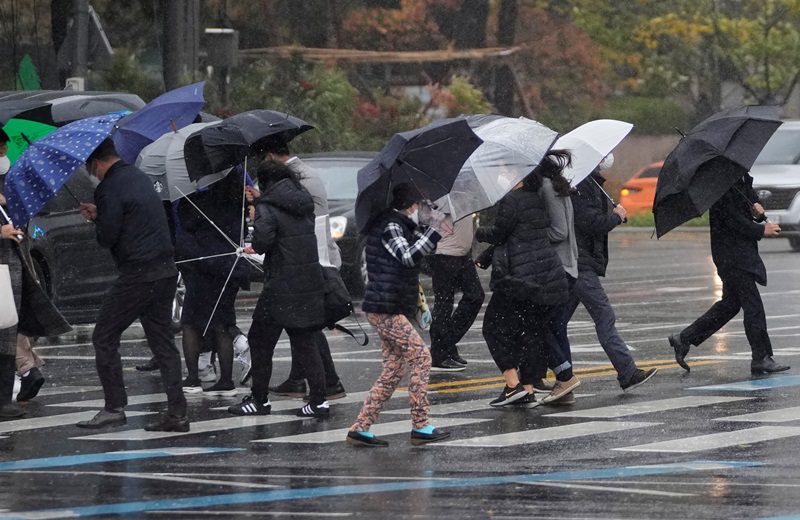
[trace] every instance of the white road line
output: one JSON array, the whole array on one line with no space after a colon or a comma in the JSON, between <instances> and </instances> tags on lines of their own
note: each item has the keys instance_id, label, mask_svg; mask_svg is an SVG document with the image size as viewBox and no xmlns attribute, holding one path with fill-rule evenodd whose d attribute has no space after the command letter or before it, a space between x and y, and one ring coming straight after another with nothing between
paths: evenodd
<instances>
[{"instance_id":1,"label":"white road line","mask_svg":"<svg viewBox=\"0 0 800 520\"><path fill-rule=\"evenodd\" d=\"M438 443L433 446L487 447L506 447L573 438L653 426L661 424L654 422L618 422L591 421L583 423L522 431L495 435L491 435Z\"/></svg>"},{"instance_id":2,"label":"white road line","mask_svg":"<svg viewBox=\"0 0 800 520\"><path fill-rule=\"evenodd\" d=\"M54 415L43 417L30 418L7 421L0 422L0 433L6 433L23 431L46 428L65 426L71 426L79 421L88 420L94 417L97 411L85 411L83 412L78 412ZM129 417L134 417L154 414L154 412L129 411L125 413Z\"/></svg>"},{"instance_id":3,"label":"white road line","mask_svg":"<svg viewBox=\"0 0 800 520\"><path fill-rule=\"evenodd\" d=\"M430 415L445 415L478 411L487 411L491 410L498 411L489 405L490 398L473 400L461 401L448 403L444 403L430 406ZM410 412L406 409L404 410L383 410L382 414L407 414ZM592 397L596 394L575 394L576 398ZM464 387L463 390L469 390L469 387Z\"/></svg>"},{"instance_id":4,"label":"white road line","mask_svg":"<svg viewBox=\"0 0 800 520\"><path fill-rule=\"evenodd\" d=\"M690 408L753 399L749 397L703 396L687 396L682 397L650 401L637 402L580 410L576 410L544 415L548 417L569 417L600 418L609 419L647 413L654 413L677 409Z\"/></svg>"},{"instance_id":5,"label":"white road line","mask_svg":"<svg viewBox=\"0 0 800 520\"><path fill-rule=\"evenodd\" d=\"M290 436L272 438L253 440L254 443L289 443L312 444L322 444L339 442L344 443L349 427L340 429L309 433ZM385 436L404 433L410 435L411 427L411 422L408 420L385 423L374 424L370 431L377 436ZM492 421L490 419L471 419L449 418L440 418L435 421L436 427L451 427Z\"/></svg>"},{"instance_id":6,"label":"white road line","mask_svg":"<svg viewBox=\"0 0 800 520\"><path fill-rule=\"evenodd\" d=\"M166 402L166 395L163 393L156 393L154 394L146 394L131 396L128 397L128 406L157 403ZM47 407L95 408L100 408L105 406L105 399L95 399L91 400L76 401L61 403L48 403ZM237 391L240 394L250 394L250 388L238 388ZM186 399L203 398L203 394L189 394ZM219 399L218 397L212 396L205 396L210 399Z\"/></svg>"},{"instance_id":7,"label":"white road line","mask_svg":"<svg viewBox=\"0 0 800 520\"><path fill-rule=\"evenodd\" d=\"M213 479L203 478L204 474L197 474L193 476L177 476L172 474L162 473L109 472L107 471L67 471L35 470L14 470L6 473L16 473L55 474L75 476L80 475L94 475L104 477L114 477L146 479L173 482L193 483L220 486L227 486L260 489L266 489L285 488L285 486L279 485L264 484L241 482L230 480Z\"/></svg>"},{"instance_id":8,"label":"white road line","mask_svg":"<svg viewBox=\"0 0 800 520\"><path fill-rule=\"evenodd\" d=\"M689 453L751 444L784 438L800 436L800 427L776 426L763 426L755 428L697 436L613 449L617 451L674 453Z\"/></svg>"},{"instance_id":9,"label":"white road line","mask_svg":"<svg viewBox=\"0 0 800 520\"><path fill-rule=\"evenodd\" d=\"M288 415L276 415L241 417L232 415L224 418L211 420L191 422L191 432L150 432L143 429L112 432L71 438L77 440L116 441L141 441L184 436L201 433L222 431L298 421L306 419Z\"/></svg>"},{"instance_id":10,"label":"white road line","mask_svg":"<svg viewBox=\"0 0 800 520\"><path fill-rule=\"evenodd\" d=\"M354 513L346 512L341 513L327 512L302 512L288 511L284 512L274 511L255 511L231 510L227 508L223 510L215 511L183 510L159 510L147 511L144 513L161 516L172 515L178 516L185 515L193 517L206 516L231 516L235 517L252 516L260 518L267 517L280 517L284 516L302 518L342 518L354 516Z\"/></svg>"},{"instance_id":11,"label":"white road line","mask_svg":"<svg viewBox=\"0 0 800 520\"><path fill-rule=\"evenodd\" d=\"M523 484L534 486L554 487L568 489L577 489L593 491L626 493L627 494L639 494L656 496L679 497L697 496L693 493L671 492L636 488L583 484L567 483L545 482L523 482Z\"/></svg>"},{"instance_id":12,"label":"white road line","mask_svg":"<svg viewBox=\"0 0 800 520\"><path fill-rule=\"evenodd\" d=\"M58 386L54 387L44 387L39 391L38 396L45 396L60 395L72 393L84 393L103 390L101 386Z\"/></svg>"},{"instance_id":13,"label":"white road line","mask_svg":"<svg viewBox=\"0 0 800 520\"><path fill-rule=\"evenodd\" d=\"M800 420L800 407L789 407L780 409L730 416L712 419L716 421L747 422L754 422L777 423L788 422Z\"/></svg>"}]
</instances>

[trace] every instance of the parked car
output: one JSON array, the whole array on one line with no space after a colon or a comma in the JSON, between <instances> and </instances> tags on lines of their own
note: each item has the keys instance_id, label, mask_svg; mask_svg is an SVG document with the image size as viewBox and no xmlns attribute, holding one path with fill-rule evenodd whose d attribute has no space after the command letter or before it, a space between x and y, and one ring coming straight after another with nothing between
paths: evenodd
<instances>
[{"instance_id":1,"label":"parked car","mask_svg":"<svg viewBox=\"0 0 800 520\"><path fill-rule=\"evenodd\" d=\"M353 298L362 298L366 287L367 275L364 242L359 236L355 222L355 202L357 194L357 172L373 158L376 153L370 152L327 152L329 153L308 154L300 156L303 161L318 171L325 185L329 202L331 231L340 248L342 257L342 277Z\"/></svg>"},{"instance_id":2,"label":"parked car","mask_svg":"<svg viewBox=\"0 0 800 520\"><path fill-rule=\"evenodd\" d=\"M751 170L754 181L753 185L765 209L769 220L779 224L781 228L781 237L787 238L793 250L800 251L800 183L800 120L791 120L783 123L768 142L756 160Z\"/></svg>"},{"instance_id":3,"label":"parked car","mask_svg":"<svg viewBox=\"0 0 800 520\"><path fill-rule=\"evenodd\" d=\"M655 194L658 176L663 165L663 161L658 161L647 165L639 170L627 181L624 184L620 191L619 203L631 214L647 212L651 212Z\"/></svg>"}]
</instances>

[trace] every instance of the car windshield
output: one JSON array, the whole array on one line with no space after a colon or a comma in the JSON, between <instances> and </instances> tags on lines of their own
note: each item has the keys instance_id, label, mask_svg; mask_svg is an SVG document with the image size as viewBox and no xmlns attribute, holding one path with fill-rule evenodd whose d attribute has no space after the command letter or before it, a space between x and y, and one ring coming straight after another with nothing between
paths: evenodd
<instances>
[{"instance_id":1,"label":"car windshield","mask_svg":"<svg viewBox=\"0 0 800 520\"><path fill-rule=\"evenodd\" d=\"M367 164L368 160L342 160L338 159L316 160L304 159L304 161L318 171L324 183L329 200L343 200L356 199L357 193L357 173L360 168Z\"/></svg>"},{"instance_id":2,"label":"car windshield","mask_svg":"<svg viewBox=\"0 0 800 520\"><path fill-rule=\"evenodd\" d=\"M775 164L797 164L800 159L800 128L794 129L779 130L772 136L755 161L755 165L764 164L768 165Z\"/></svg>"}]
</instances>

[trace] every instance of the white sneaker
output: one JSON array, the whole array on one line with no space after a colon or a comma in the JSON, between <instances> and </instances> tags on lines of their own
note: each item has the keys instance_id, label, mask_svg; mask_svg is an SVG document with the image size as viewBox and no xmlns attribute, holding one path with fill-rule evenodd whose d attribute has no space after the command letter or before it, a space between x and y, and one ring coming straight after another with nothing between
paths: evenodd
<instances>
[{"instance_id":1,"label":"white sneaker","mask_svg":"<svg viewBox=\"0 0 800 520\"><path fill-rule=\"evenodd\" d=\"M21 388L21 379L19 375L15 374L15 376L12 394L12 402L16 402L16 397L19 392Z\"/></svg>"},{"instance_id":2,"label":"white sneaker","mask_svg":"<svg viewBox=\"0 0 800 520\"><path fill-rule=\"evenodd\" d=\"M199 369L198 374L199 374L199 378L201 382L214 382L217 380L215 368L214 366L209 364Z\"/></svg>"}]
</instances>

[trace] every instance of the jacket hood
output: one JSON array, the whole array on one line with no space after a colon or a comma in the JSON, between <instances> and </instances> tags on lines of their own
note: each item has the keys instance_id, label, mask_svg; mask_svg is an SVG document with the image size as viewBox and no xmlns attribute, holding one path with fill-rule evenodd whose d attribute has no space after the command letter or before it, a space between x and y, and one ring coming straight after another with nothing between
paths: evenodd
<instances>
[{"instance_id":1,"label":"jacket hood","mask_svg":"<svg viewBox=\"0 0 800 520\"><path fill-rule=\"evenodd\" d=\"M314 203L310 194L303 188L294 184L290 179L282 179L269 187L259 200L263 200L290 213L300 216L309 215L314 213Z\"/></svg>"}]
</instances>

